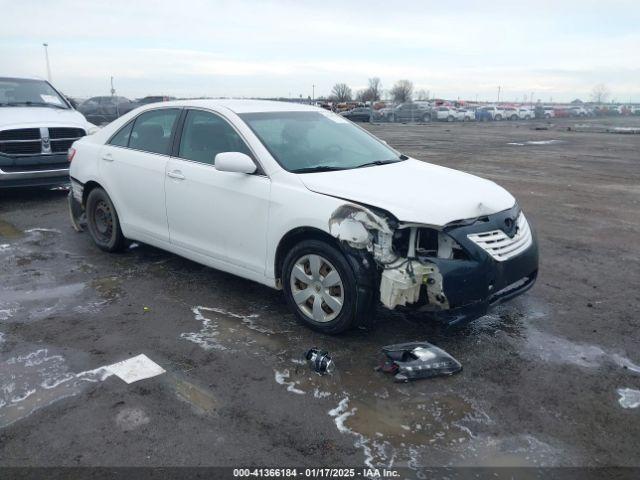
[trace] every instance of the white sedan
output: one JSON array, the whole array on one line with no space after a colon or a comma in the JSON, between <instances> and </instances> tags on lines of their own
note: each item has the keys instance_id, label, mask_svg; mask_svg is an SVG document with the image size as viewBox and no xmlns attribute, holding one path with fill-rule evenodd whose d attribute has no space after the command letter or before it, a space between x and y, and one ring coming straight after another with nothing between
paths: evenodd
<instances>
[{"instance_id":1,"label":"white sedan","mask_svg":"<svg viewBox=\"0 0 640 480\"><path fill-rule=\"evenodd\" d=\"M201 100L152 104L132 111L97 132L74 143L69 152L71 181L70 204L74 221L85 211L88 231L99 248L113 253L126 247L128 241L144 242L212 267L282 290L298 319L321 332L335 333L370 322L378 302L390 309L405 305L450 322L479 317L491 306L526 291L535 281L539 264L535 236L512 195L491 181L407 157L343 117L315 107L275 102L235 100Z\"/></svg>"}]
</instances>

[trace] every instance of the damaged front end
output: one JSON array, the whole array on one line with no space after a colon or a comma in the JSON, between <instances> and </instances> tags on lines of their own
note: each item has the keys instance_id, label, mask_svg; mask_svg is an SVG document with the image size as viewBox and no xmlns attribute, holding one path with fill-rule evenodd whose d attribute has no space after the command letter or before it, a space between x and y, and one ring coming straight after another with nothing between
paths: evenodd
<instances>
[{"instance_id":1,"label":"damaged front end","mask_svg":"<svg viewBox=\"0 0 640 480\"><path fill-rule=\"evenodd\" d=\"M538 252L534 234L517 205L506 211L467 221L455 222L440 228L398 221L390 214L375 208L349 203L336 208L329 221L330 233L342 242L351 252L365 253L376 264L379 281L379 299L386 308L407 307L424 312L450 323L473 319L485 314L490 306L513 297L529 289L535 282L538 266Z\"/></svg>"}]
</instances>

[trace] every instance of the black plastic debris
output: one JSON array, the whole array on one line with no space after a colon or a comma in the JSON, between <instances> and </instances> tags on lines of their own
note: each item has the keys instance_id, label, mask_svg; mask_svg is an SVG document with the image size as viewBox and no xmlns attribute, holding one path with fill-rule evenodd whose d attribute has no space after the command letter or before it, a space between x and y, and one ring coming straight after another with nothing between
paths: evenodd
<instances>
[{"instance_id":1,"label":"black plastic debris","mask_svg":"<svg viewBox=\"0 0 640 480\"><path fill-rule=\"evenodd\" d=\"M456 359L440 348L427 342L414 342L381 347L385 357L378 370L394 375L395 381L400 382L455 374L462 370L462 366Z\"/></svg>"},{"instance_id":2,"label":"black plastic debris","mask_svg":"<svg viewBox=\"0 0 640 480\"><path fill-rule=\"evenodd\" d=\"M330 356L327 351L323 351L319 349L314 347L307 351L305 355L305 358L307 361L311 370L321 375L333 372L334 365Z\"/></svg>"}]
</instances>

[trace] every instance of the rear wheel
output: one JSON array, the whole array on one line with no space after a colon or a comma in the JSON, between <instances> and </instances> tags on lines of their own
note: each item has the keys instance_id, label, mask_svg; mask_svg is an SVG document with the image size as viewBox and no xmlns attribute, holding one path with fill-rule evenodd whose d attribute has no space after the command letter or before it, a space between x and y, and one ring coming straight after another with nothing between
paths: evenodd
<instances>
[{"instance_id":1,"label":"rear wheel","mask_svg":"<svg viewBox=\"0 0 640 480\"><path fill-rule=\"evenodd\" d=\"M501 121L502 119L502 115L498 114L496 115L495 116L495 120L497 121Z\"/></svg>"},{"instance_id":2,"label":"rear wheel","mask_svg":"<svg viewBox=\"0 0 640 480\"><path fill-rule=\"evenodd\" d=\"M453 116L449 115L447 118L448 123L449 122L453 122L455 120Z\"/></svg>"},{"instance_id":3,"label":"rear wheel","mask_svg":"<svg viewBox=\"0 0 640 480\"><path fill-rule=\"evenodd\" d=\"M361 323L362 311L358 307L362 296L363 288L358 289L358 283L355 273L345 257L337 248L323 241L311 239L302 241L290 250L283 262L283 286L287 301L299 321L315 330L325 333L334 334L343 332Z\"/></svg>"},{"instance_id":4,"label":"rear wheel","mask_svg":"<svg viewBox=\"0 0 640 480\"><path fill-rule=\"evenodd\" d=\"M514 121L518 119L517 115L512 115L511 118L512 121Z\"/></svg>"},{"instance_id":5,"label":"rear wheel","mask_svg":"<svg viewBox=\"0 0 640 480\"><path fill-rule=\"evenodd\" d=\"M123 250L126 244L126 240L122 233L119 222L118 216L115 208L111 200L105 191L101 188L95 188L89 194L86 203L87 225L90 235L98 247L103 250L109 252L115 252Z\"/></svg>"}]
</instances>

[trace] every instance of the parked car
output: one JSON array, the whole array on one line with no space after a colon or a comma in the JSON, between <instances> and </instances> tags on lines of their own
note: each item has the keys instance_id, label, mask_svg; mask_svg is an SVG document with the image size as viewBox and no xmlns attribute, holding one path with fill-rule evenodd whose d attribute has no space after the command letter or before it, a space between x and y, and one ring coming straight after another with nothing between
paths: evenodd
<instances>
[{"instance_id":1,"label":"parked car","mask_svg":"<svg viewBox=\"0 0 640 480\"><path fill-rule=\"evenodd\" d=\"M452 122L458 119L458 112L455 108L447 106L441 106L433 109L432 114L432 120L435 120Z\"/></svg>"},{"instance_id":2,"label":"parked car","mask_svg":"<svg viewBox=\"0 0 640 480\"><path fill-rule=\"evenodd\" d=\"M519 118L518 109L514 107L503 107L503 118L510 120L518 120Z\"/></svg>"},{"instance_id":3,"label":"parked car","mask_svg":"<svg viewBox=\"0 0 640 480\"><path fill-rule=\"evenodd\" d=\"M378 300L389 310L402 305L446 321L468 320L484 314L490 307L528 290L535 282L538 269L538 252L535 235L513 196L493 182L461 172L409 158L341 116L312 106L252 100L199 100L154 104L132 111L95 133L76 142L70 151L72 188L69 198L73 213L84 209L89 233L98 247L111 253L125 248L128 241L141 241L206 265L282 290L294 316L310 327L326 333L337 333L370 321Z\"/></svg>"},{"instance_id":4,"label":"parked car","mask_svg":"<svg viewBox=\"0 0 640 480\"><path fill-rule=\"evenodd\" d=\"M553 111L554 113L554 117L559 118L567 118L571 116L571 111L569 108L565 107L554 107Z\"/></svg>"},{"instance_id":5,"label":"parked car","mask_svg":"<svg viewBox=\"0 0 640 480\"><path fill-rule=\"evenodd\" d=\"M476 110L476 119L480 121L485 121L492 120L501 121L504 117L503 115L504 113L502 109L496 106L483 106Z\"/></svg>"},{"instance_id":6,"label":"parked car","mask_svg":"<svg viewBox=\"0 0 640 480\"><path fill-rule=\"evenodd\" d=\"M81 113L77 112L63 95L48 82L39 78L0 77L0 188L10 187L67 185L69 168L67 152L72 143L79 138L96 130L95 125L90 124Z\"/></svg>"},{"instance_id":7,"label":"parked car","mask_svg":"<svg viewBox=\"0 0 640 480\"><path fill-rule=\"evenodd\" d=\"M547 119L555 117L555 111L554 107L548 106L544 106L543 109L543 117Z\"/></svg>"},{"instance_id":8,"label":"parked car","mask_svg":"<svg viewBox=\"0 0 640 480\"><path fill-rule=\"evenodd\" d=\"M429 122L432 118L432 109L425 103L411 102L407 102L397 105L388 115L388 119L393 122Z\"/></svg>"},{"instance_id":9,"label":"parked car","mask_svg":"<svg viewBox=\"0 0 640 480\"><path fill-rule=\"evenodd\" d=\"M581 106L572 106L568 109L570 116L575 117L585 117L589 116L589 112L585 107Z\"/></svg>"},{"instance_id":10,"label":"parked car","mask_svg":"<svg viewBox=\"0 0 640 480\"><path fill-rule=\"evenodd\" d=\"M340 113L340 115L352 121L361 122L369 122L371 117L371 109L368 107L359 107Z\"/></svg>"},{"instance_id":11,"label":"parked car","mask_svg":"<svg viewBox=\"0 0 640 480\"><path fill-rule=\"evenodd\" d=\"M517 114L519 119L529 120L530 119L535 118L535 113L531 108L523 107L519 107L517 110Z\"/></svg>"},{"instance_id":12,"label":"parked car","mask_svg":"<svg viewBox=\"0 0 640 480\"><path fill-rule=\"evenodd\" d=\"M168 101L175 100L175 97L167 96L147 96L136 100L137 105L146 105L152 103L164 102Z\"/></svg>"},{"instance_id":13,"label":"parked car","mask_svg":"<svg viewBox=\"0 0 640 480\"><path fill-rule=\"evenodd\" d=\"M455 111L457 111L457 119L461 121L472 121L476 119L474 110L469 108L459 108Z\"/></svg>"},{"instance_id":14,"label":"parked car","mask_svg":"<svg viewBox=\"0 0 640 480\"><path fill-rule=\"evenodd\" d=\"M136 108L138 105L125 97L119 96L99 96L90 98L81 104L77 109L90 121L98 125L102 125L110 122Z\"/></svg>"},{"instance_id":15,"label":"parked car","mask_svg":"<svg viewBox=\"0 0 640 480\"><path fill-rule=\"evenodd\" d=\"M640 115L640 106L632 106L631 108L630 106L631 112L634 115Z\"/></svg>"}]
</instances>

